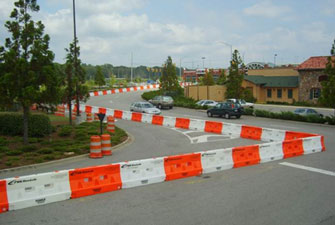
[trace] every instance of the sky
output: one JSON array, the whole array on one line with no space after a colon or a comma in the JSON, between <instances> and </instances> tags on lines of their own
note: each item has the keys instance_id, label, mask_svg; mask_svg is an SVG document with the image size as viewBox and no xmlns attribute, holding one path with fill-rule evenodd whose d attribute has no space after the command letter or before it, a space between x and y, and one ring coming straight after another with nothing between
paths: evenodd
<instances>
[{"instance_id":1,"label":"sky","mask_svg":"<svg viewBox=\"0 0 335 225\"><path fill-rule=\"evenodd\" d=\"M312 56L322 56L330 54L330 49L335 37L335 0L239 0L106 0L76 0L76 7L77 35L81 52L80 57L83 63L95 65L107 64L131 66L131 55L133 55L133 66L161 66L170 55L176 65L188 68L220 68L228 66L231 55L231 48L239 51L245 63L256 62L269 62L279 64L298 64ZM36 0L40 7L40 12L31 14L35 20L41 20L45 26L45 33L50 35L50 48L55 54L55 62L65 63L65 50L73 39L73 21L72 0ZM4 45L5 38L9 37L4 24L14 6L14 0L0 0L0 45Z\"/></svg>"}]
</instances>

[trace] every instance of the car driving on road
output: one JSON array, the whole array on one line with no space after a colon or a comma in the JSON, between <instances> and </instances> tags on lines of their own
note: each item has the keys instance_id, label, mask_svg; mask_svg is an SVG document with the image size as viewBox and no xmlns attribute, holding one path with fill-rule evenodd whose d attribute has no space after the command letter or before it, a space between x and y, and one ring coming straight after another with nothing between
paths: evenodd
<instances>
[{"instance_id":1,"label":"car driving on road","mask_svg":"<svg viewBox=\"0 0 335 225\"><path fill-rule=\"evenodd\" d=\"M130 107L130 111L139 112L143 113L154 114L158 115L161 114L161 111L155 107L155 106L148 102L134 102Z\"/></svg>"},{"instance_id":2,"label":"car driving on road","mask_svg":"<svg viewBox=\"0 0 335 225\"><path fill-rule=\"evenodd\" d=\"M230 119L233 116L237 118L240 118L243 113L243 109L239 104L235 103L236 104L229 102L224 102L222 103L218 103L217 105L212 108L207 110L207 113L208 117L212 117L216 115L220 116L220 117L224 116L226 119Z\"/></svg>"},{"instance_id":3,"label":"car driving on road","mask_svg":"<svg viewBox=\"0 0 335 225\"><path fill-rule=\"evenodd\" d=\"M148 101L160 109L164 108L168 108L172 109L174 104L174 101L172 97L168 96L156 96L152 99Z\"/></svg>"}]
</instances>

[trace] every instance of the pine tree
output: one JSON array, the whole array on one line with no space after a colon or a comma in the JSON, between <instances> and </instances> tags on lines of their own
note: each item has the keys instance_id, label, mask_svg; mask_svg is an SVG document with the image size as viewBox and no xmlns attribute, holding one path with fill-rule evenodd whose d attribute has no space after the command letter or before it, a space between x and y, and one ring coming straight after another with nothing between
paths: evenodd
<instances>
[{"instance_id":1,"label":"pine tree","mask_svg":"<svg viewBox=\"0 0 335 225\"><path fill-rule=\"evenodd\" d=\"M23 131L24 143L28 144L28 123L30 111L30 106L34 103L56 103L59 99L59 80L56 74L53 62L54 56L53 52L49 50L49 36L44 34L44 26L41 21L36 22L32 20L29 12L39 12L39 7L36 0L19 0L14 3L14 8L10 15L10 20L5 22L5 26L12 37L6 39L5 46L0 48L0 57L1 67L0 82L1 98L0 102L8 104L19 103L23 109Z\"/></svg>"},{"instance_id":2,"label":"pine tree","mask_svg":"<svg viewBox=\"0 0 335 225\"><path fill-rule=\"evenodd\" d=\"M226 82L226 85L227 89L225 95L226 98L237 98L237 99L241 98L242 92L243 91L242 87L242 83L244 75L241 71L240 69L243 68L244 65L239 53L236 49L233 54L233 57L231 61L231 65L230 65L228 78Z\"/></svg>"},{"instance_id":3,"label":"pine tree","mask_svg":"<svg viewBox=\"0 0 335 225\"><path fill-rule=\"evenodd\" d=\"M172 59L169 55L168 58L165 63L162 70L162 75L160 78L160 84L161 82L160 89L164 92L174 92L179 91L180 87L176 71L176 66L173 64Z\"/></svg>"},{"instance_id":4,"label":"pine tree","mask_svg":"<svg viewBox=\"0 0 335 225\"><path fill-rule=\"evenodd\" d=\"M107 83L105 83L105 78L102 72L102 68L99 66L98 65L95 77L95 84L99 86L99 88Z\"/></svg>"},{"instance_id":5,"label":"pine tree","mask_svg":"<svg viewBox=\"0 0 335 225\"><path fill-rule=\"evenodd\" d=\"M327 80L321 82L322 88L320 102L325 106L333 107L334 109L334 116L335 114L335 39L332 45L331 52L330 50L331 55L332 56L328 57L328 62L326 66L325 73L327 76Z\"/></svg>"}]
</instances>

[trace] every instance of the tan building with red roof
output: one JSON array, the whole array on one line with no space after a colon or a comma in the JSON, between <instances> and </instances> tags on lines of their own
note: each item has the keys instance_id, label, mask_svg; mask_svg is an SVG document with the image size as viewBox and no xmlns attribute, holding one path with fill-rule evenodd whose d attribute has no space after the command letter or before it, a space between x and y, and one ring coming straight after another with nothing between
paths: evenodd
<instances>
[{"instance_id":1,"label":"tan building with red roof","mask_svg":"<svg viewBox=\"0 0 335 225\"><path fill-rule=\"evenodd\" d=\"M296 68L299 73L299 101L311 102L312 103L317 103L319 97L321 93L321 81L325 80L327 77L324 72L324 71L328 62L328 56L319 56L315 57L311 57L305 61Z\"/></svg>"}]
</instances>

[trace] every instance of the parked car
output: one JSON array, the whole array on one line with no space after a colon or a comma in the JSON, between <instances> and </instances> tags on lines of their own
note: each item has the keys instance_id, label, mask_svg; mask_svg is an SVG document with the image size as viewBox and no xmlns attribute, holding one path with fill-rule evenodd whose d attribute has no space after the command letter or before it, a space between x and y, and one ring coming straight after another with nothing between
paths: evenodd
<instances>
[{"instance_id":1,"label":"parked car","mask_svg":"<svg viewBox=\"0 0 335 225\"><path fill-rule=\"evenodd\" d=\"M148 102L134 102L130 107L130 111L139 112L143 113L154 114L158 115L161 114L161 111L155 107L155 106Z\"/></svg>"},{"instance_id":2,"label":"parked car","mask_svg":"<svg viewBox=\"0 0 335 225\"><path fill-rule=\"evenodd\" d=\"M222 116L223 116L228 119L229 119L233 116L237 117L235 118L240 118L243 113L243 109L240 104L236 103L228 102L227 102L218 103L218 104L212 108L208 109L207 112L208 117L211 117L215 115Z\"/></svg>"},{"instance_id":3,"label":"parked car","mask_svg":"<svg viewBox=\"0 0 335 225\"><path fill-rule=\"evenodd\" d=\"M174 104L174 101L172 97L168 96L156 96L152 99L148 101L160 109L167 107L168 108L172 109Z\"/></svg>"},{"instance_id":4,"label":"parked car","mask_svg":"<svg viewBox=\"0 0 335 225\"><path fill-rule=\"evenodd\" d=\"M246 102L245 100L241 99L227 99L227 102L237 103L239 104L244 108L252 108L254 107L254 103Z\"/></svg>"},{"instance_id":5,"label":"parked car","mask_svg":"<svg viewBox=\"0 0 335 225\"><path fill-rule=\"evenodd\" d=\"M201 100L195 103L200 106L206 106L213 107L218 104L216 101L210 100Z\"/></svg>"},{"instance_id":6,"label":"parked car","mask_svg":"<svg viewBox=\"0 0 335 225\"><path fill-rule=\"evenodd\" d=\"M299 108L295 110L294 113L299 115L306 116L311 115L315 115L321 117L323 117L323 114L317 112L316 110L308 108Z\"/></svg>"}]
</instances>

